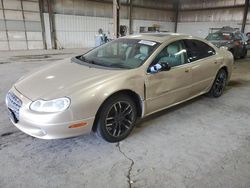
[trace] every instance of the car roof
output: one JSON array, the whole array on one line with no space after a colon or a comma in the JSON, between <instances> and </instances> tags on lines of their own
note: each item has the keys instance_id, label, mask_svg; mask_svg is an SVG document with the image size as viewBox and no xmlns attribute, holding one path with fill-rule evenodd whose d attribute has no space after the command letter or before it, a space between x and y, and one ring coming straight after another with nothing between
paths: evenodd
<instances>
[{"instance_id":1,"label":"car roof","mask_svg":"<svg viewBox=\"0 0 250 188\"><path fill-rule=\"evenodd\" d=\"M165 32L160 33L162 32L157 32L155 33L142 33L133 35L129 35L122 38L138 39L145 40L149 40L157 42L162 43L170 39L175 38L195 38L191 36L186 34L175 33ZM196 38L199 39L201 38Z\"/></svg>"}]
</instances>

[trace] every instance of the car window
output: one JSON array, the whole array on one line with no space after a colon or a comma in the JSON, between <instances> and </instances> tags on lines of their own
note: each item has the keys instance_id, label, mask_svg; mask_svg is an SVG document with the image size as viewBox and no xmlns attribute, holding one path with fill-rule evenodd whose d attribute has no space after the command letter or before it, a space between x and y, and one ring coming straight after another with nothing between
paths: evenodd
<instances>
[{"instance_id":1,"label":"car window","mask_svg":"<svg viewBox=\"0 0 250 188\"><path fill-rule=\"evenodd\" d=\"M242 38L245 43L248 39L248 38L245 33L241 33Z\"/></svg>"},{"instance_id":2,"label":"car window","mask_svg":"<svg viewBox=\"0 0 250 188\"><path fill-rule=\"evenodd\" d=\"M158 63L168 63L169 66L172 67L178 66L186 63L187 61L186 50L184 47L183 41L175 41L164 48L156 57L151 65L151 66Z\"/></svg>"},{"instance_id":3,"label":"car window","mask_svg":"<svg viewBox=\"0 0 250 188\"><path fill-rule=\"evenodd\" d=\"M187 48L188 61L191 62L208 57L214 55L216 53L214 49L210 46L207 44L203 42L198 40L188 39L186 40L184 40L184 42Z\"/></svg>"},{"instance_id":4,"label":"car window","mask_svg":"<svg viewBox=\"0 0 250 188\"><path fill-rule=\"evenodd\" d=\"M235 39L238 40L242 40L242 36L239 34L235 34Z\"/></svg>"},{"instance_id":5,"label":"car window","mask_svg":"<svg viewBox=\"0 0 250 188\"><path fill-rule=\"evenodd\" d=\"M212 41L217 41L226 40L230 40L232 39L232 35L231 33L227 33L218 32L214 33L210 33L206 38L207 40Z\"/></svg>"}]
</instances>

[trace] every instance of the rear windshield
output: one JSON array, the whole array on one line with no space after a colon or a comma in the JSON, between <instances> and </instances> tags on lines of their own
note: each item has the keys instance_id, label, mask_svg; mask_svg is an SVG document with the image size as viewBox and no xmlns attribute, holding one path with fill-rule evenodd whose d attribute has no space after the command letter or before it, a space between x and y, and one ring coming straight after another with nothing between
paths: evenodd
<instances>
[{"instance_id":1,"label":"rear windshield","mask_svg":"<svg viewBox=\"0 0 250 188\"><path fill-rule=\"evenodd\" d=\"M209 34L206 38L208 40L231 40L232 38L232 34L230 33L213 33Z\"/></svg>"}]
</instances>

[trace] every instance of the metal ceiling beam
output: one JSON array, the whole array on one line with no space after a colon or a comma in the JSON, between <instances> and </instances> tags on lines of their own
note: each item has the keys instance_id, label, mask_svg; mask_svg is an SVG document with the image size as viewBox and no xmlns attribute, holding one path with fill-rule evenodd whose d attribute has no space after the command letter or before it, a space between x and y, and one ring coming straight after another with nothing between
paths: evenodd
<instances>
[{"instance_id":1,"label":"metal ceiling beam","mask_svg":"<svg viewBox=\"0 0 250 188\"><path fill-rule=\"evenodd\" d=\"M231 5L229 6L225 6L211 7L197 8L190 8L180 9L180 11L198 11L209 10L213 10L228 9L239 8L243 8L246 6L244 5Z\"/></svg>"},{"instance_id":2,"label":"metal ceiling beam","mask_svg":"<svg viewBox=\"0 0 250 188\"><path fill-rule=\"evenodd\" d=\"M245 5L243 17L241 31L242 32L244 33L245 29L245 28L247 17L249 5L249 0L245 0Z\"/></svg>"},{"instance_id":3,"label":"metal ceiling beam","mask_svg":"<svg viewBox=\"0 0 250 188\"><path fill-rule=\"evenodd\" d=\"M155 10L170 11L175 11L175 9L173 8L168 8L156 7L152 7L141 5L133 5L134 8L142 8ZM92 2L103 3L108 4L112 4L112 2L99 0L88 0L86 1ZM130 6L130 4L124 3L120 3L120 5L125 6ZM158 1L157 3L159 3Z\"/></svg>"}]
</instances>

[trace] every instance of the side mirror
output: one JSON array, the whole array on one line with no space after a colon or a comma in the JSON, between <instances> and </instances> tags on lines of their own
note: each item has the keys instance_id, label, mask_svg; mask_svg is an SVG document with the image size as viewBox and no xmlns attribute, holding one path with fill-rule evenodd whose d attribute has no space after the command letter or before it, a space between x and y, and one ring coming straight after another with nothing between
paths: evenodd
<instances>
[{"instance_id":1,"label":"side mirror","mask_svg":"<svg viewBox=\"0 0 250 188\"><path fill-rule=\"evenodd\" d=\"M161 71L169 71L171 68L167 62L161 62L160 64L162 68L161 67Z\"/></svg>"},{"instance_id":2,"label":"side mirror","mask_svg":"<svg viewBox=\"0 0 250 188\"><path fill-rule=\"evenodd\" d=\"M167 62L160 62L162 63L158 63L154 65L149 68L150 73L156 73L162 71L169 71L171 68Z\"/></svg>"}]
</instances>

